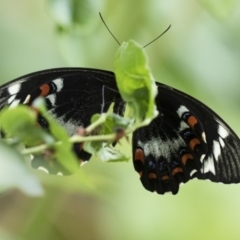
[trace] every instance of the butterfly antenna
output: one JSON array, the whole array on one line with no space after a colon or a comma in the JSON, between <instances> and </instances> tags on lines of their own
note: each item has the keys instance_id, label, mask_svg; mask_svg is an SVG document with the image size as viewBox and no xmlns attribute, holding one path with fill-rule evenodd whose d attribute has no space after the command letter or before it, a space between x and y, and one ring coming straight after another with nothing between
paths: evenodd
<instances>
[{"instance_id":1,"label":"butterfly antenna","mask_svg":"<svg viewBox=\"0 0 240 240\"><path fill-rule=\"evenodd\" d=\"M166 30L153 40L144 46L142 47L145 48L146 47L155 41L163 35L170 29L171 25L171 23L168 28Z\"/></svg>"},{"instance_id":2,"label":"butterfly antenna","mask_svg":"<svg viewBox=\"0 0 240 240\"><path fill-rule=\"evenodd\" d=\"M117 39L110 30L104 20L100 12L99 13L100 17L103 23L109 32L115 40L119 45L120 46L121 45Z\"/></svg>"}]
</instances>

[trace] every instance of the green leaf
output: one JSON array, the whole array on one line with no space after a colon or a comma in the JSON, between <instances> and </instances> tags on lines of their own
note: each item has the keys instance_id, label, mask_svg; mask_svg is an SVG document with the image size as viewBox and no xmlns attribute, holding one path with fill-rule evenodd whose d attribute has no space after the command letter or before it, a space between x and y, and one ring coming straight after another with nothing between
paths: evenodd
<instances>
[{"instance_id":1,"label":"green leaf","mask_svg":"<svg viewBox=\"0 0 240 240\"><path fill-rule=\"evenodd\" d=\"M112 145L107 143L103 141L92 141L90 142L85 142L84 145L84 150L89 152L93 154L97 154L99 158L103 161L108 162L120 162L125 161L125 162L129 160L129 157L119 152L119 150L115 149Z\"/></svg>"},{"instance_id":2,"label":"green leaf","mask_svg":"<svg viewBox=\"0 0 240 240\"><path fill-rule=\"evenodd\" d=\"M116 149L111 146L107 146L107 145L103 143L102 148L99 150L98 155L101 159L102 161L109 162L125 162L129 161L129 157L121 153Z\"/></svg>"},{"instance_id":3,"label":"green leaf","mask_svg":"<svg viewBox=\"0 0 240 240\"><path fill-rule=\"evenodd\" d=\"M95 127L92 132L96 135L101 136L103 138L97 141L85 141L84 146L84 150L92 154L97 154L100 158L101 160L106 161L128 161L129 158L120 153L120 152L112 147L112 143L116 141L117 141L118 135L117 131L119 130L123 131L123 135L125 131L125 130L132 126L132 119L127 119L120 116L114 113L109 113L105 114L96 114L92 116L91 121L92 125L90 125L89 129L92 126L96 126ZM106 140L104 136L112 134L112 137L110 141Z\"/></svg>"},{"instance_id":4,"label":"green leaf","mask_svg":"<svg viewBox=\"0 0 240 240\"><path fill-rule=\"evenodd\" d=\"M0 150L1 154L0 163L1 166L0 171L0 190L1 192L14 188L18 188L25 193L31 196L39 196L43 194L43 190L41 185L37 178L32 175L26 166L24 157L19 153L9 146L4 142L0 139Z\"/></svg>"},{"instance_id":5,"label":"green leaf","mask_svg":"<svg viewBox=\"0 0 240 240\"><path fill-rule=\"evenodd\" d=\"M114 113L107 113L104 122L101 123L98 127L98 134L106 135L107 134L111 134L116 132L116 130L120 128L124 130L132 126L133 120L131 119L125 118ZM102 114L94 114L91 119L91 123L97 122L100 119L101 115Z\"/></svg>"},{"instance_id":6,"label":"green leaf","mask_svg":"<svg viewBox=\"0 0 240 240\"><path fill-rule=\"evenodd\" d=\"M53 137L38 126L37 121L37 114L33 110L26 106L22 105L13 108L6 108L1 111L0 116L0 124L1 128L6 134L6 138L14 138L18 141L22 141L25 144L29 146L34 146L44 142L48 144L52 144L55 142Z\"/></svg>"},{"instance_id":7,"label":"green leaf","mask_svg":"<svg viewBox=\"0 0 240 240\"><path fill-rule=\"evenodd\" d=\"M0 121L1 129L2 129L7 132L6 133L6 137L9 138L16 134L27 129L27 127L36 124L37 118L37 117L34 111L29 110L29 107L23 106L22 105L15 108L6 108L1 111L0 116Z\"/></svg>"},{"instance_id":8,"label":"green leaf","mask_svg":"<svg viewBox=\"0 0 240 240\"><path fill-rule=\"evenodd\" d=\"M125 42L121 45L116 54L115 59L115 73L118 87L122 97L130 106L133 110L135 119L136 119L137 123L142 122L145 124L149 124L153 118L157 116L158 112L155 105L155 98L157 93L157 89L152 75L148 66L148 62L147 57L142 47L132 40L128 41L130 42Z\"/></svg>"},{"instance_id":9,"label":"green leaf","mask_svg":"<svg viewBox=\"0 0 240 240\"><path fill-rule=\"evenodd\" d=\"M60 145L55 146L55 153L54 155L57 160L61 165L63 167L69 171L70 173L74 173L78 171L80 166L80 164L79 164L75 154L74 153L72 148L72 144L65 146L65 143Z\"/></svg>"},{"instance_id":10,"label":"green leaf","mask_svg":"<svg viewBox=\"0 0 240 240\"><path fill-rule=\"evenodd\" d=\"M72 173L77 171L78 169L79 171L79 166L77 158L73 152L72 145L72 144L69 140L69 136L65 129L59 124L49 115L45 106L45 102L42 98L38 98L33 102L33 106L42 114L47 121L48 122L50 131L56 142L60 140L61 144L52 146L52 150L54 150L54 154L53 155L54 161L58 161L59 164L70 172Z\"/></svg>"},{"instance_id":11,"label":"green leaf","mask_svg":"<svg viewBox=\"0 0 240 240\"><path fill-rule=\"evenodd\" d=\"M12 234L14 233L7 232L5 228L3 229L1 226L0 231L0 239L5 240L24 240L18 236L17 237Z\"/></svg>"}]
</instances>

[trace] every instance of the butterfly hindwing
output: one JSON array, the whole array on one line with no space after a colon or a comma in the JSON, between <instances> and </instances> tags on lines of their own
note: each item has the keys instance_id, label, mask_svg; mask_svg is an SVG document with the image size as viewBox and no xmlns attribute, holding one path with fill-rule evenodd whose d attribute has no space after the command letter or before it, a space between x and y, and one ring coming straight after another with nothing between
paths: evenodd
<instances>
[{"instance_id":1,"label":"butterfly hindwing","mask_svg":"<svg viewBox=\"0 0 240 240\"><path fill-rule=\"evenodd\" d=\"M177 193L179 189L179 185L193 178L208 179L215 182L232 183L236 183L240 181L240 163L239 159L240 153L240 140L227 124L215 113L205 105L199 101L186 94L162 84L157 83L158 91L156 102L159 112L159 116L147 127L137 130L133 135L133 159L135 170L140 174L140 178L144 187L151 191L155 191L161 194L168 192Z\"/></svg>"},{"instance_id":2,"label":"butterfly hindwing","mask_svg":"<svg viewBox=\"0 0 240 240\"><path fill-rule=\"evenodd\" d=\"M215 113L209 108L205 105L197 100L179 91L175 90L174 95L181 101L190 108L193 113L197 116L199 122L203 124L204 130L204 137L207 144L208 151L206 155L202 157L201 162L202 166L200 170L196 175L197 178L204 179L209 179L215 182L231 183L235 183L239 182L240 178L240 163L239 159L240 153L240 141L238 137L228 125ZM169 87L164 87L163 92Z\"/></svg>"}]
</instances>

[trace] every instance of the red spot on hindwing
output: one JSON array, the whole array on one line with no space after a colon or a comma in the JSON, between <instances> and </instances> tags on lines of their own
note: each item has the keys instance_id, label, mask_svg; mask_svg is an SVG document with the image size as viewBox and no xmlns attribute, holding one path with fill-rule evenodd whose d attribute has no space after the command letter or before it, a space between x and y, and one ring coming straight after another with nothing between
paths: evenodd
<instances>
[{"instance_id":1,"label":"red spot on hindwing","mask_svg":"<svg viewBox=\"0 0 240 240\"><path fill-rule=\"evenodd\" d=\"M198 122L198 121L192 114L187 120L188 125L192 128L194 128L194 127Z\"/></svg>"},{"instance_id":2,"label":"red spot on hindwing","mask_svg":"<svg viewBox=\"0 0 240 240\"><path fill-rule=\"evenodd\" d=\"M143 165L145 164L145 159L143 150L138 148L138 149L135 150L134 156L134 160L135 162L139 162L141 165L143 169ZM141 177L143 173L142 171L138 171L137 169L138 174L139 172L140 177Z\"/></svg>"},{"instance_id":3,"label":"red spot on hindwing","mask_svg":"<svg viewBox=\"0 0 240 240\"><path fill-rule=\"evenodd\" d=\"M190 158L192 160L193 159L193 155L189 153L184 154L181 158L181 162L182 160L183 165L186 165L187 162Z\"/></svg>"},{"instance_id":4,"label":"red spot on hindwing","mask_svg":"<svg viewBox=\"0 0 240 240\"><path fill-rule=\"evenodd\" d=\"M144 165L145 160L144 162L144 153L142 149L136 149L135 151L134 160L137 161L141 161Z\"/></svg>"},{"instance_id":5,"label":"red spot on hindwing","mask_svg":"<svg viewBox=\"0 0 240 240\"><path fill-rule=\"evenodd\" d=\"M194 150L195 146L199 144L200 144L200 140L196 138L192 138L194 139L190 140L189 144L191 149Z\"/></svg>"},{"instance_id":6,"label":"red spot on hindwing","mask_svg":"<svg viewBox=\"0 0 240 240\"><path fill-rule=\"evenodd\" d=\"M173 177L175 174L183 172L183 169L181 167L177 167L173 169L172 172Z\"/></svg>"}]
</instances>

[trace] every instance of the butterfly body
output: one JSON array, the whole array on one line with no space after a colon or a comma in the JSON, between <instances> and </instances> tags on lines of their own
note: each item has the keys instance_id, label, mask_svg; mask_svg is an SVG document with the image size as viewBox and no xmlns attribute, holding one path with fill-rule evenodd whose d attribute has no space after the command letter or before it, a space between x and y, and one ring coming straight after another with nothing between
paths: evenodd
<instances>
[{"instance_id":1,"label":"butterfly body","mask_svg":"<svg viewBox=\"0 0 240 240\"><path fill-rule=\"evenodd\" d=\"M233 183L240 183L240 140L227 124L215 113L204 104L190 96L177 90L156 82L158 93L156 99L156 103L159 115L147 126L134 131L132 141L133 163L135 170L139 173L142 184L148 191L155 191L160 194L167 192L178 193L180 183L185 183L193 178L208 179L214 182ZM125 104L119 94L114 73L102 70L78 68L63 68L42 71L23 76L0 87L0 109L6 106L14 107L19 104L25 104L30 106L35 99L40 96L45 98L48 111L67 131L69 135L73 135L79 126L87 127L90 123L90 119L93 114L107 111L111 103L114 103L113 111L118 114L123 114ZM91 155L79 148L76 155L84 160L89 160ZM38 120L41 126L47 128L47 124Z\"/></svg>"}]
</instances>

